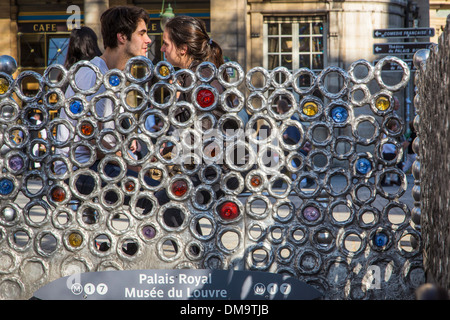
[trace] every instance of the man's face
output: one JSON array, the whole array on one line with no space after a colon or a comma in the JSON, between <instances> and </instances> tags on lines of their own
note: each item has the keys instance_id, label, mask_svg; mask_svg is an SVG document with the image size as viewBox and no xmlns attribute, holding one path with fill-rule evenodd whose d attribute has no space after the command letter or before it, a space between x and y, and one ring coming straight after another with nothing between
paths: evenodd
<instances>
[{"instance_id":1,"label":"man's face","mask_svg":"<svg viewBox=\"0 0 450 320\"><path fill-rule=\"evenodd\" d=\"M147 31L147 27L144 20L141 19L138 23L136 30L132 33L130 41L127 41L125 50L127 54L131 57L138 56L145 56L149 46L152 40L148 37Z\"/></svg>"}]
</instances>

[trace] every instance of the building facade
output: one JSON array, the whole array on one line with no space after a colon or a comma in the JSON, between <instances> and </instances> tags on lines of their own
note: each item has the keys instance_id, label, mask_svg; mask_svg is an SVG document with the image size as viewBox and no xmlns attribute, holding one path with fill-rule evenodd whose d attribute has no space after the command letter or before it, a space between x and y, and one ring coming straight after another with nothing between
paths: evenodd
<instances>
[{"instance_id":1,"label":"building facade","mask_svg":"<svg viewBox=\"0 0 450 320\"><path fill-rule=\"evenodd\" d=\"M63 2L54 0L10 0L0 3L0 27L3 32L0 41L0 54L12 55L17 60L19 67L18 72L25 70L33 70L42 73L49 64L64 62L70 29L70 23L74 24L74 19L79 19L80 23L93 27L99 36L99 16L107 7L117 5L133 5L140 6L147 10L150 16L149 34L153 41L148 57L156 62L164 58L160 53L161 39L160 14L170 5L175 14L184 14L196 16L205 20L212 38L221 44L227 59L239 62L246 71L257 66L262 66L270 70L278 66L283 66L291 70L306 67L318 72L328 66L336 66L347 70L352 62L361 59L375 62L384 56L374 52L374 43L408 41L403 39L374 39L374 30L380 29L430 26L430 12L438 34L442 24L441 16L446 14L449 1L401 0L376 0L366 1L344 0L227 0L175 0L166 2L145 0L76 0ZM413 89L409 88L410 93L403 97L406 106L410 103ZM34 85L25 81L24 85L33 91ZM429 42L430 38L422 38L414 41ZM387 76L395 78L395 71ZM412 56L404 56L400 58L412 59ZM411 112L408 105L405 112Z\"/></svg>"},{"instance_id":2,"label":"building facade","mask_svg":"<svg viewBox=\"0 0 450 320\"><path fill-rule=\"evenodd\" d=\"M438 43L438 38L443 32L447 22L447 18L450 13L450 0L445 0L441 1L437 0L430 0L429 4L430 8L430 27L434 28L436 32L434 37L429 40L434 43Z\"/></svg>"}]
</instances>

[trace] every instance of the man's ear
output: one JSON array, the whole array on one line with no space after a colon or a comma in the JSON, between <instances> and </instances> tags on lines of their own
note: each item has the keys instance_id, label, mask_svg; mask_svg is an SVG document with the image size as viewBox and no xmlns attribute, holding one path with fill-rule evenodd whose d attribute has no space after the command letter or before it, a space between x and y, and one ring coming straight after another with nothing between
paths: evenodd
<instances>
[{"instance_id":1,"label":"man's ear","mask_svg":"<svg viewBox=\"0 0 450 320\"><path fill-rule=\"evenodd\" d=\"M122 33L117 33L117 37L118 43L125 43L128 39L126 35Z\"/></svg>"}]
</instances>

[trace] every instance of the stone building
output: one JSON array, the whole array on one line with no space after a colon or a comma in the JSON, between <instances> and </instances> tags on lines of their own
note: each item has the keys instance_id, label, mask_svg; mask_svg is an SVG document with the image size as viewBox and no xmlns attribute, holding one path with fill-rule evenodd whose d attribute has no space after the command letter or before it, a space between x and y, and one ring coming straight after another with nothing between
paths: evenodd
<instances>
[{"instance_id":1,"label":"stone building","mask_svg":"<svg viewBox=\"0 0 450 320\"><path fill-rule=\"evenodd\" d=\"M15 57L19 66L18 72L25 70L34 70L41 73L50 63L63 63L69 34L68 22L73 23L75 19L94 28L99 35L99 16L107 7L122 4L141 6L148 11L151 19L149 33L153 41L149 56L154 62L163 59L160 52L161 40L160 14L170 6L175 14L184 14L191 15L204 19L213 38L222 45L226 57L231 60L238 61L247 71L256 66L272 69L278 66L284 66L291 70L306 67L318 72L328 66L336 66L347 70L352 62L362 58L374 63L385 55L374 53L374 43L411 41L428 42L430 38L414 39L374 39L374 31L378 29L416 27L428 27L430 23L430 13L437 30L440 28L438 18L446 12L449 1L401 0L375 0L367 1L345 0L184 0L161 1L145 0L74 0L70 1L46 0L7 0L0 3L0 28L2 35L0 42L0 53ZM413 113L411 103L414 89L410 86L401 99L405 108L402 112L407 119ZM24 85L31 91L35 88L35 84L25 82ZM387 77L397 77L394 72L387 72ZM412 55L400 55L405 59L412 59Z\"/></svg>"}]
</instances>

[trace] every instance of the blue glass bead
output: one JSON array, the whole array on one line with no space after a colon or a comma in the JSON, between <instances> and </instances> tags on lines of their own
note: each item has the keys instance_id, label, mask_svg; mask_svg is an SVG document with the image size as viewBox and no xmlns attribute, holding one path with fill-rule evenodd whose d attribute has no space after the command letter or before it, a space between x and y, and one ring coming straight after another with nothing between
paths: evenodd
<instances>
[{"instance_id":1,"label":"blue glass bead","mask_svg":"<svg viewBox=\"0 0 450 320\"><path fill-rule=\"evenodd\" d=\"M348 117L348 113L347 109L343 107L337 106L332 109L331 112L332 119L337 123L342 123L346 121Z\"/></svg>"},{"instance_id":2,"label":"blue glass bead","mask_svg":"<svg viewBox=\"0 0 450 320\"><path fill-rule=\"evenodd\" d=\"M309 207L304 208L303 212L303 216L309 221L315 221L320 217L320 213L318 209L317 208L312 206L307 206Z\"/></svg>"},{"instance_id":3,"label":"blue glass bead","mask_svg":"<svg viewBox=\"0 0 450 320\"><path fill-rule=\"evenodd\" d=\"M8 179L4 178L0 180L0 194L3 195L7 195L11 193L13 191L14 185L12 181Z\"/></svg>"},{"instance_id":4,"label":"blue glass bead","mask_svg":"<svg viewBox=\"0 0 450 320\"><path fill-rule=\"evenodd\" d=\"M356 164L356 168L357 172L364 175L371 171L372 167L371 163L368 159L364 158L361 158L357 160Z\"/></svg>"},{"instance_id":5,"label":"blue glass bead","mask_svg":"<svg viewBox=\"0 0 450 320\"><path fill-rule=\"evenodd\" d=\"M388 242L389 238L388 237L385 233L377 233L374 238L374 242L376 246L381 247L385 246Z\"/></svg>"},{"instance_id":6,"label":"blue glass bead","mask_svg":"<svg viewBox=\"0 0 450 320\"><path fill-rule=\"evenodd\" d=\"M111 75L109 78L109 83L113 86L118 86L120 83L120 78L116 75Z\"/></svg>"},{"instance_id":7,"label":"blue glass bead","mask_svg":"<svg viewBox=\"0 0 450 320\"><path fill-rule=\"evenodd\" d=\"M14 171L18 171L22 169L24 165L24 160L19 156L13 156L9 159L8 163L10 168Z\"/></svg>"},{"instance_id":8,"label":"blue glass bead","mask_svg":"<svg viewBox=\"0 0 450 320\"><path fill-rule=\"evenodd\" d=\"M82 112L83 111L83 107L82 103L78 100L74 100L70 105L70 110L73 114L77 114Z\"/></svg>"}]
</instances>

